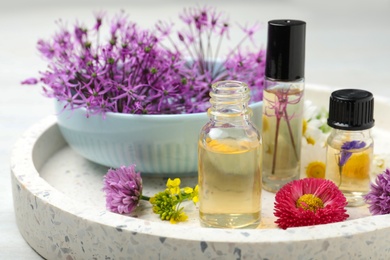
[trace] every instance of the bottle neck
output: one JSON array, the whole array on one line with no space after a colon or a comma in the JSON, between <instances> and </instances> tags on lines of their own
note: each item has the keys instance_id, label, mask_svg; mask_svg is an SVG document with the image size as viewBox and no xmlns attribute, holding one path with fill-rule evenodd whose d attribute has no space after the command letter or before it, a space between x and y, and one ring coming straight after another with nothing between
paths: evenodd
<instances>
[{"instance_id":1,"label":"bottle neck","mask_svg":"<svg viewBox=\"0 0 390 260\"><path fill-rule=\"evenodd\" d=\"M216 120L237 120L248 119L252 114L252 110L248 106L250 98L250 92L248 86L244 83L236 81L222 81L216 83L212 85L212 90L210 94L211 99L210 100L211 106L208 111L209 117Z\"/></svg>"},{"instance_id":2,"label":"bottle neck","mask_svg":"<svg viewBox=\"0 0 390 260\"><path fill-rule=\"evenodd\" d=\"M347 140L359 140L370 139L372 138L371 133L371 127L370 129L351 131L353 130L343 130L332 128L332 130L329 137L330 139L339 138Z\"/></svg>"},{"instance_id":3,"label":"bottle neck","mask_svg":"<svg viewBox=\"0 0 390 260\"><path fill-rule=\"evenodd\" d=\"M292 89L303 91L304 89L305 82L304 78L297 79L292 81L282 81L266 77L265 80L265 84L264 86L265 90L269 90L276 89L274 90L281 89L289 89L294 90Z\"/></svg>"}]
</instances>

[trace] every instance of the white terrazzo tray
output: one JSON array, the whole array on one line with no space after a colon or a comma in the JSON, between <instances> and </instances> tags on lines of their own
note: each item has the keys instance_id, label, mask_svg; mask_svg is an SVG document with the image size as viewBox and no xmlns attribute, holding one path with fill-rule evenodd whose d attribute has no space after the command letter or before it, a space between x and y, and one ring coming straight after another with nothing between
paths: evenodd
<instances>
[{"instance_id":1,"label":"white terrazzo tray","mask_svg":"<svg viewBox=\"0 0 390 260\"><path fill-rule=\"evenodd\" d=\"M191 202L185 205L190 220L174 225L159 220L157 215L153 214L148 203L144 202L132 216L125 216L109 212L105 208L105 200L103 190L103 176L108 168L90 162L79 156L67 145L60 133L54 115L38 123L29 129L14 146L11 161L12 187L17 224L22 235L34 250L47 259L233 259L386 259L390 259L390 215L370 216L367 207L347 208L350 218L344 222L283 230L276 228L273 215L274 194L263 191L262 202L262 224L258 229L248 230L213 229L199 227L197 209ZM389 132L383 129L390 129L385 113L376 113L377 125L373 136L376 141L375 152L384 151L390 142ZM165 178L144 178L144 193L149 196L165 188ZM326 105L330 90L316 87L308 89L306 98ZM376 100L375 111L389 111L390 106L382 100ZM196 178L182 178L183 184L192 185L196 182Z\"/></svg>"}]
</instances>

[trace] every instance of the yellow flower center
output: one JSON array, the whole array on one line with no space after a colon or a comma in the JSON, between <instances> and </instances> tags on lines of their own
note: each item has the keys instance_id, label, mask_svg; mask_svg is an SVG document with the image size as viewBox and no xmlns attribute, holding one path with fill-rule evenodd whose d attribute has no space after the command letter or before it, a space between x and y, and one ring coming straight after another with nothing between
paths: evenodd
<instances>
[{"instance_id":1,"label":"yellow flower center","mask_svg":"<svg viewBox=\"0 0 390 260\"><path fill-rule=\"evenodd\" d=\"M310 163L309 163L307 167L306 168L306 176L309 178L325 178L325 173L326 167L325 163L318 161L314 161Z\"/></svg>"},{"instance_id":2,"label":"yellow flower center","mask_svg":"<svg viewBox=\"0 0 390 260\"><path fill-rule=\"evenodd\" d=\"M306 133L307 129L308 122L304 119L303 120L302 135L304 135Z\"/></svg>"},{"instance_id":3,"label":"yellow flower center","mask_svg":"<svg viewBox=\"0 0 390 260\"><path fill-rule=\"evenodd\" d=\"M342 170L342 174L343 176L357 179L365 179L369 176L370 168L370 159L368 153L364 152L362 153L354 154L348 159L346 163L343 167Z\"/></svg>"},{"instance_id":4,"label":"yellow flower center","mask_svg":"<svg viewBox=\"0 0 390 260\"><path fill-rule=\"evenodd\" d=\"M296 206L297 208L301 208L305 210L309 210L315 212L319 209L323 208L324 206L324 205L323 201L319 198L312 194L303 194L296 202Z\"/></svg>"}]
</instances>

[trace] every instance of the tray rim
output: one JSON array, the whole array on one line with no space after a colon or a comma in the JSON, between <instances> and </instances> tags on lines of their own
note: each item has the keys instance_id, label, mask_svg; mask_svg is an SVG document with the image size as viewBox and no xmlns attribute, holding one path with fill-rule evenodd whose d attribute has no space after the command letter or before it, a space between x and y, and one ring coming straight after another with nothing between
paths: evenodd
<instances>
[{"instance_id":1,"label":"tray rim","mask_svg":"<svg viewBox=\"0 0 390 260\"><path fill-rule=\"evenodd\" d=\"M131 235L135 232L145 235L191 241L198 243L205 241L209 243L222 243L249 244L253 246L267 246L279 244L296 242L296 243L316 240L317 242L332 239L342 239L361 236L382 230L390 230L390 215L373 216L329 224L295 228L291 228L287 230L275 229L249 229L241 230L186 227L185 223L174 225L168 225L112 213L106 210L102 212L87 205L82 205L68 198L61 192L57 190L44 180L40 176L31 158L39 142L48 130L57 127L55 116L49 116L28 129L13 147L11 158L11 168L13 183L12 190L23 188L42 204L47 204L72 216L78 218L114 229ZM24 236L27 242L35 249L44 256L45 252L39 252L29 237ZM94 214L81 214L87 207ZM323 88L311 88L322 92ZM148 225L148 229L142 229L143 225ZM14 208L19 202L14 200ZM22 229L20 223L16 224ZM355 228L361 226L360 230ZM29 157L31 160L24 160Z\"/></svg>"}]
</instances>

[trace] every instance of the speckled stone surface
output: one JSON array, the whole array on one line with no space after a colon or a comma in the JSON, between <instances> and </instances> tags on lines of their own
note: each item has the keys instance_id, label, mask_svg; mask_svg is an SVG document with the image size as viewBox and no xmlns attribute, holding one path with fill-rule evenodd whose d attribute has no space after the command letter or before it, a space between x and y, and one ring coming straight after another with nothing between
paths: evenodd
<instances>
[{"instance_id":1,"label":"speckled stone surface","mask_svg":"<svg viewBox=\"0 0 390 260\"><path fill-rule=\"evenodd\" d=\"M234 230L201 228L198 223L196 209L192 204L185 205L190 217L188 222L175 225L160 221L152 212L147 203L143 203L134 216L124 216L105 211L104 193L101 191L103 175L107 169L79 157L67 146L60 134L54 117L50 117L32 128L22 137L15 147L12 159L12 182L15 210L20 231L29 244L41 255L49 259L147 259L273 259L290 256L296 259L320 258L327 257L345 259L358 257L378 259L386 259L390 254L390 239L388 235L390 231L390 216L369 217L367 207L349 209L350 219L341 223L283 230L275 228L272 215L273 195L263 191L262 225L257 230ZM147 177L144 181L147 196L163 188L165 180ZM194 183L194 179L188 178L183 181L189 184Z\"/></svg>"},{"instance_id":2,"label":"speckled stone surface","mask_svg":"<svg viewBox=\"0 0 390 260\"><path fill-rule=\"evenodd\" d=\"M190 203L185 205L190 218L187 222L174 225L159 220L157 215L153 214L147 202L141 203L139 210L130 217L109 212L105 209L105 201L102 185L103 176L108 169L83 159L70 149L60 134L55 117L49 117L28 130L14 146L11 161L13 199L17 222L21 233L25 239L39 254L48 259L236 259L345 259L390 259L390 216L370 216L367 207L347 208L351 218L343 222L331 224L282 230L275 227L273 213L274 195L264 191L262 198L262 224L258 229L246 230L213 229L199 227L197 208ZM144 178L144 186L145 195L150 195L164 188L165 178ZM374 138L382 140L376 144L376 151L385 150L389 143L388 132L379 128L375 129ZM192 185L196 182L196 178L183 178L185 184ZM386 108L388 104L379 104L379 108ZM379 122L386 118L377 117Z\"/></svg>"}]
</instances>

